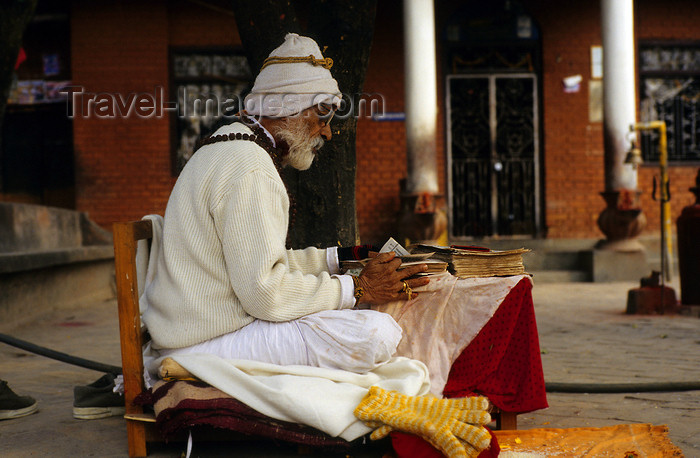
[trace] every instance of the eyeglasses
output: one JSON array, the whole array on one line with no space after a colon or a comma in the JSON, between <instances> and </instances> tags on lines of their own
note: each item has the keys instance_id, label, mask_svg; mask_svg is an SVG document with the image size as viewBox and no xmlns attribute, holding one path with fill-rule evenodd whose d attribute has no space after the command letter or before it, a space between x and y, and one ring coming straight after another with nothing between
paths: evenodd
<instances>
[{"instance_id":1,"label":"eyeglasses","mask_svg":"<svg viewBox=\"0 0 700 458\"><path fill-rule=\"evenodd\" d=\"M332 105L324 104L318 104L316 107L316 113L323 126L323 127L327 126L330 122L334 115L335 111L334 107Z\"/></svg>"}]
</instances>

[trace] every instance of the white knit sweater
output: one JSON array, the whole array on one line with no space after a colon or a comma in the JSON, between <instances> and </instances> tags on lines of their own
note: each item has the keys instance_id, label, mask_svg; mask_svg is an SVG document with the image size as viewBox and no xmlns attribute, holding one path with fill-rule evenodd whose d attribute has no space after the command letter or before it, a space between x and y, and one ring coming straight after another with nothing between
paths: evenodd
<instances>
[{"instance_id":1,"label":"white knit sweater","mask_svg":"<svg viewBox=\"0 0 700 458\"><path fill-rule=\"evenodd\" d=\"M168 201L164 220L162 245L155 275L145 292L146 307L143 316L156 348L178 348L193 345L236 330L257 319L272 321L287 321L319 311L353 307L354 299L346 293L348 278L342 278L345 288L341 288L341 277L331 276L326 259L326 250L311 247L303 250L286 250L285 245L288 225L289 199L284 185L268 153L251 141L240 140L214 143L200 148L183 170ZM236 132L252 133L244 124L236 123L220 128L216 134Z\"/></svg>"}]
</instances>

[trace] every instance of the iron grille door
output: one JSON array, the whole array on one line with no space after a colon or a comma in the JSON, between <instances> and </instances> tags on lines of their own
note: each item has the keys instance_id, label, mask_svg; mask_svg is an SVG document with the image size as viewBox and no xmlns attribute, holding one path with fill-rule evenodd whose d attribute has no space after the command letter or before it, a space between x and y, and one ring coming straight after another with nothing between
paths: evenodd
<instances>
[{"instance_id":1,"label":"iron grille door","mask_svg":"<svg viewBox=\"0 0 700 458\"><path fill-rule=\"evenodd\" d=\"M539 208L537 88L535 76L531 74L492 74L479 76L463 75L448 75L447 93L448 121L448 152L450 212L450 236L454 238L499 235L534 235L538 230Z\"/></svg>"}]
</instances>

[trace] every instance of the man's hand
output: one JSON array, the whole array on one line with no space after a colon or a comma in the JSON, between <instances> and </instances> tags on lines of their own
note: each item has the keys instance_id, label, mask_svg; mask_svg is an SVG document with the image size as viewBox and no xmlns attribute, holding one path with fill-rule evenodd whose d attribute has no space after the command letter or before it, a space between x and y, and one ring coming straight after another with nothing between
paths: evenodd
<instances>
[{"instance_id":1,"label":"man's hand","mask_svg":"<svg viewBox=\"0 0 700 458\"><path fill-rule=\"evenodd\" d=\"M411 289L428 284L430 280L426 277L420 277L404 280L427 269L427 264L421 264L408 267L399 271L401 260L392 252L379 254L368 262L361 272L358 278L358 284L365 290L360 302L372 305L379 305L393 301L409 299L404 283ZM410 297L415 297L416 293L412 293Z\"/></svg>"}]
</instances>

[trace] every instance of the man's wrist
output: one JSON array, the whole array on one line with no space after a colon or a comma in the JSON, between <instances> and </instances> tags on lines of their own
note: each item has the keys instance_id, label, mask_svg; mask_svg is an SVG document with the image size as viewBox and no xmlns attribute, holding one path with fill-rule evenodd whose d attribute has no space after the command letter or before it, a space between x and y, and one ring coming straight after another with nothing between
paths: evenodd
<instances>
[{"instance_id":1,"label":"man's wrist","mask_svg":"<svg viewBox=\"0 0 700 458\"><path fill-rule=\"evenodd\" d=\"M357 302L358 303L359 303L361 298L363 297L365 292L364 288L360 285L359 277L354 275L350 276L352 277L354 288L354 292L353 294Z\"/></svg>"}]
</instances>

